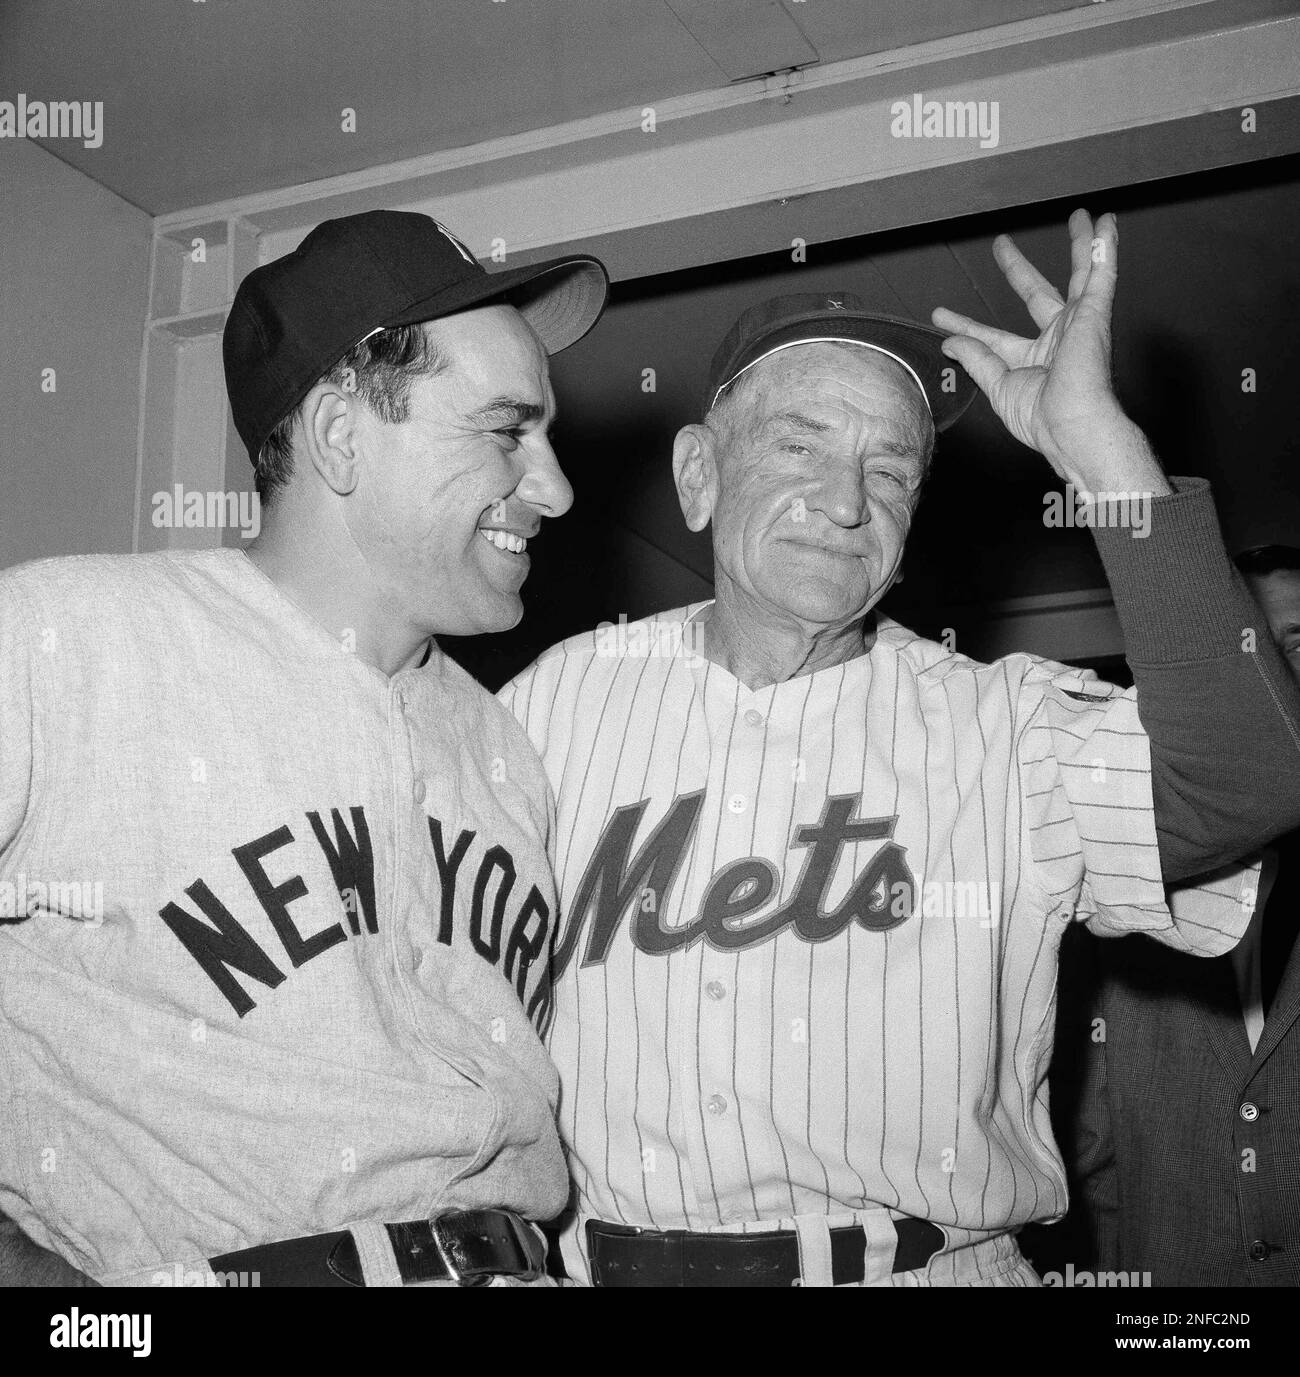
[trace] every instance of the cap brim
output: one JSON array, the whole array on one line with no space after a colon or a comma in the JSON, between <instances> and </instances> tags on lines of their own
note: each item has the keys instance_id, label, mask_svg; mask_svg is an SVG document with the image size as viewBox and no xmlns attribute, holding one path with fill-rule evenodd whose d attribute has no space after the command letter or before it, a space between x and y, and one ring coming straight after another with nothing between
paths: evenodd
<instances>
[{"instance_id":1,"label":"cap brim","mask_svg":"<svg viewBox=\"0 0 1300 1377\"><path fill-rule=\"evenodd\" d=\"M785 322L751 340L728 370L729 376L706 401L710 406L722 388L730 384L745 368L772 352L801 343L827 339L843 339L865 343L899 356L911 368L922 384L936 431L943 431L960 418L979 390L962 367L942 353L941 344L947 336L938 329L896 317L847 311L828 313L818 311Z\"/></svg>"},{"instance_id":2,"label":"cap brim","mask_svg":"<svg viewBox=\"0 0 1300 1377\"><path fill-rule=\"evenodd\" d=\"M387 328L421 323L501 301L515 306L538 336L549 355L557 353L582 339L596 323L604 308L608 290L608 276L599 260L583 256L571 256L462 281L448 290L414 304L382 324Z\"/></svg>"}]
</instances>

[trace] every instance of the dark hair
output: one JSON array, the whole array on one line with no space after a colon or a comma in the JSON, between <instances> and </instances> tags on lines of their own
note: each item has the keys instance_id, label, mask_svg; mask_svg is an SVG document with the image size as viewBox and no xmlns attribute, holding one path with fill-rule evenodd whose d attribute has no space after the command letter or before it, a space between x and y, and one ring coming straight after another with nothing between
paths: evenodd
<instances>
[{"instance_id":1,"label":"dark hair","mask_svg":"<svg viewBox=\"0 0 1300 1377\"><path fill-rule=\"evenodd\" d=\"M1247 577L1260 577L1280 571L1300 571L1300 547L1281 544L1272 544L1253 547L1234 555L1234 562L1241 573Z\"/></svg>"},{"instance_id":2,"label":"dark hair","mask_svg":"<svg viewBox=\"0 0 1300 1377\"><path fill-rule=\"evenodd\" d=\"M447 365L423 324L416 324L384 330L356 344L318 380L355 392L380 419L393 425L408 420L411 383L418 377L435 375ZM255 469L255 483L261 502L268 505L293 474L293 432L302 420L303 403L299 405L279 422L262 446Z\"/></svg>"}]
</instances>

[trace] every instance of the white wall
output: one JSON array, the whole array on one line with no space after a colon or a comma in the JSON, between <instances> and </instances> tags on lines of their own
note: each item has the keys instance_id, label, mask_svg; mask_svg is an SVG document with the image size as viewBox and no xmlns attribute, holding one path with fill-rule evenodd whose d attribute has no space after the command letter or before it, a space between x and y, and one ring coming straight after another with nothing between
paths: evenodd
<instances>
[{"instance_id":1,"label":"white wall","mask_svg":"<svg viewBox=\"0 0 1300 1377\"><path fill-rule=\"evenodd\" d=\"M137 459L140 351L147 306L151 218L28 141L0 141L0 567L44 555L131 550ZM42 392L42 369L54 368L55 392Z\"/></svg>"}]
</instances>

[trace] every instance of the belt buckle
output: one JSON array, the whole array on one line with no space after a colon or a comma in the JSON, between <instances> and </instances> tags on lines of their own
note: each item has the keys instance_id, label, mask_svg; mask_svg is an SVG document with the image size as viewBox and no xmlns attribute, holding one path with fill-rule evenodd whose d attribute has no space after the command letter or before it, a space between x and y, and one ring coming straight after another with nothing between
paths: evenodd
<instances>
[{"instance_id":1,"label":"belt buckle","mask_svg":"<svg viewBox=\"0 0 1300 1377\"><path fill-rule=\"evenodd\" d=\"M546 1254L544 1245L527 1223L511 1211L494 1211L490 1212L505 1217L517 1257L513 1266L480 1270L470 1273L456 1252L455 1241L445 1229L449 1221L480 1212L454 1210L430 1217L429 1224L435 1249L449 1276L459 1286L468 1287L488 1285L494 1275L510 1275L525 1281L534 1281L544 1275Z\"/></svg>"},{"instance_id":2,"label":"belt buckle","mask_svg":"<svg viewBox=\"0 0 1300 1377\"><path fill-rule=\"evenodd\" d=\"M466 1287L486 1285L490 1283L490 1276L476 1276L467 1278L453 1252L453 1243L444 1233L444 1222L464 1213L460 1211L449 1211L442 1215L430 1217L429 1222L433 1242L438 1255L444 1266L450 1279L458 1286Z\"/></svg>"}]
</instances>

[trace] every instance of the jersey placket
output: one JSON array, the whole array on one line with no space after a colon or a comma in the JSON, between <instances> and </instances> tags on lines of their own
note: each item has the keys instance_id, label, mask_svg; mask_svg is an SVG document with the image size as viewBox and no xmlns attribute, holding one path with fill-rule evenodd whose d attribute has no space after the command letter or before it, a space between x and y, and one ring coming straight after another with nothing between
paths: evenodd
<instances>
[{"instance_id":1,"label":"jersey placket","mask_svg":"<svg viewBox=\"0 0 1300 1377\"><path fill-rule=\"evenodd\" d=\"M405 933L398 934L399 915L409 894L410 881L406 860L413 842L418 843L418 838L412 838L412 820L421 812L427 785L415 775L411 736L408 718L414 689L399 675L389 684L388 707L393 829L391 839L392 851L389 858L391 879L386 925L391 935L390 951L397 970L402 969L405 952L398 949L399 942L404 946Z\"/></svg>"},{"instance_id":2,"label":"jersey placket","mask_svg":"<svg viewBox=\"0 0 1300 1377\"><path fill-rule=\"evenodd\" d=\"M691 1135L700 1168L695 1171L703 1224L718 1224L753 1211L747 1132L737 1086L739 963L736 953L718 950L702 939L692 945L682 1007L682 1083L688 1102L693 1098L696 1110ZM705 802L697 834L701 855L712 857L713 868L700 867L689 878L687 921L698 920L715 874L727 863L750 855L764 749L766 707L770 689L755 695L713 666L703 691L711 753Z\"/></svg>"},{"instance_id":3,"label":"jersey placket","mask_svg":"<svg viewBox=\"0 0 1300 1377\"><path fill-rule=\"evenodd\" d=\"M388 712L393 794L393 843L389 933L393 975L409 1005L416 1000L419 1006L410 1008L417 1035L445 1061L482 1091L486 1102L481 1116L486 1126L477 1153L450 1178L448 1186L479 1171L501 1140L504 1106L482 1064L464 1044L464 1021L450 1017L440 1018L441 1006L413 987L407 974L416 955L410 933L403 928L415 908L415 891L410 859L429 844L426 804L431 786L418 772L410 722L419 708L419 694L431 692L429 684L416 681L414 672L400 672L390 683Z\"/></svg>"}]
</instances>

